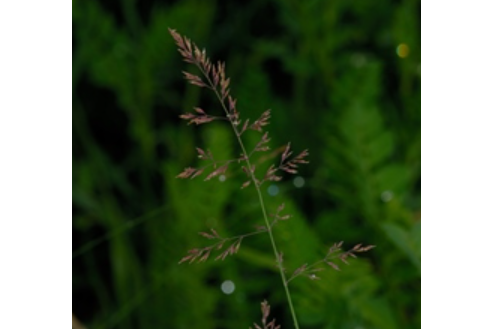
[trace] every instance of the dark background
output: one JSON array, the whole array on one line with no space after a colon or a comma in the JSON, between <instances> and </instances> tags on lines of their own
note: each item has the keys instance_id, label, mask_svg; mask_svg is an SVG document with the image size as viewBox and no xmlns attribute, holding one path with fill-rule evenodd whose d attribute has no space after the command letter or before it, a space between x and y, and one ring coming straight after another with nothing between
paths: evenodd
<instances>
[{"instance_id":1,"label":"dark background","mask_svg":"<svg viewBox=\"0 0 492 329\"><path fill-rule=\"evenodd\" d=\"M223 261L177 265L178 261L193 247L204 247L211 242L196 234L213 227L226 237L248 232L263 221L254 189L238 189L244 179L237 167L228 170L225 182L175 179L185 166L198 166L195 147L210 148L218 158L227 159L238 155L239 149L229 126L221 121L197 127L188 125L177 117L198 105L212 113L221 113L217 104L205 90L184 83L181 70L194 70L182 62L167 28L171 26L206 49L213 60L225 60L232 91L243 117L257 118L265 109L272 108L270 131L273 150L291 141L294 150L310 149L310 164L276 184L278 195L268 183L264 190L267 208L272 213L281 202L294 217L274 230L289 270L321 258L333 242L374 244L378 246L338 272L328 268L319 274L322 280L297 279L290 284L301 328L375 329L420 328L420 2L411 0L255 1L117 1L73 0L73 313L89 328L246 328L261 319L260 302L266 298L272 305L272 312L284 329L293 328L286 300L267 235L261 235L245 239L238 254ZM236 284L233 294L223 294L221 284L228 279ZM253 147L260 135L251 132L246 135L246 144Z\"/></svg>"}]
</instances>

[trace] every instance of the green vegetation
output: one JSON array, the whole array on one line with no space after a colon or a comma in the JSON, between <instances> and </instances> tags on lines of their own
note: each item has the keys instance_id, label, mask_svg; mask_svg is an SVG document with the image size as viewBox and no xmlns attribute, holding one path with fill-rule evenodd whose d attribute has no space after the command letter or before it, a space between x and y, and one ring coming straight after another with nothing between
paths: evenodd
<instances>
[{"instance_id":1,"label":"green vegetation","mask_svg":"<svg viewBox=\"0 0 492 329\"><path fill-rule=\"evenodd\" d=\"M268 298L277 322L287 329L292 325L268 239L264 234L245 239L238 254L218 262L177 265L188 249L208 243L196 233L213 228L230 236L247 232L263 222L254 189L237 189L244 181L241 171L229 170L226 181L178 180L174 177L197 160L195 146L209 148L217 158L232 159L239 151L228 123L215 122L193 130L177 116L199 105L220 114L220 109L206 91L184 83L180 71L191 69L182 62L167 29L171 26L205 46L211 58L225 60L232 91L243 114L254 119L271 107L270 144L274 150L290 139L295 150L310 149L310 163L297 174L274 184L279 192L265 184L265 202L271 213L284 201L292 218L276 228L276 237L290 269L319 259L334 242L373 244L378 246L338 272L328 269L319 273L321 280L296 279L290 286L301 328L420 328L420 2L406 0L396 3L387 0L371 3L348 1L254 1L245 3L186 1L159 4L151 1L100 2L93 0L77 0L73 2L74 41L73 64L73 312L88 328L245 328L261 319L258 303ZM221 292L221 284L228 279L234 283L235 290L230 296ZM245 142L252 148L258 139L245 135Z\"/></svg>"}]
</instances>

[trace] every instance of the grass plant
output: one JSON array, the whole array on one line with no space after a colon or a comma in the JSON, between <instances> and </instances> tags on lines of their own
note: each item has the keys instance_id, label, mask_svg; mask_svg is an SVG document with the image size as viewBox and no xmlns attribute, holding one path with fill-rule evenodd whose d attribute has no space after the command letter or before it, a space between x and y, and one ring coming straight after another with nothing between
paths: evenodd
<instances>
[{"instance_id":1,"label":"grass plant","mask_svg":"<svg viewBox=\"0 0 492 329\"><path fill-rule=\"evenodd\" d=\"M313 280L320 279L315 273L324 269L321 265L325 264L335 270L340 270L337 260L348 265L348 257L356 257L356 253L365 252L375 247L371 245L365 246L358 244L346 252L341 249L343 242L337 242L330 247L324 258L311 264L305 263L293 270L287 269L284 265L284 255L278 248L273 229L281 222L288 220L291 216L283 212L286 205L280 204L274 214L268 214L262 191L262 185L269 181L280 181L283 174L296 174L300 165L309 163L306 159L309 154L308 150L304 150L294 156L290 142L283 147L277 164L272 164L263 174L256 170L259 164L257 155L264 152L271 152L269 134L264 128L268 126L271 115L271 109L265 110L257 120L243 119L237 107L237 100L230 93L230 79L226 74L224 62L212 63L208 57L205 49L201 49L187 37L183 37L173 29L168 29L173 38L184 61L195 66L199 69L201 76L187 72L183 72L185 78L190 84L209 89L214 94L221 106L223 113L212 113L196 106L193 112L188 112L180 116L190 124L201 125L217 121L229 122L242 152L235 159L216 159L210 150L197 149L197 157L208 163L200 167L188 167L176 177L184 179L192 179L203 176L205 181L218 178L225 174L231 165L236 164L241 167L246 179L240 187L242 189L252 186L256 191L263 219L263 223L254 231L231 237L223 237L212 227L209 232L198 232L205 238L214 241L208 246L190 249L187 255L182 258L179 263L205 262L214 252L219 254L214 256L215 260L223 260L227 257L237 253L244 239L257 234L267 233L269 238L292 318L293 324L296 329L300 328L289 287L290 281L303 276ZM280 325L275 325L275 319L267 321L271 308L265 300L261 305L263 314L262 321L263 329L280 329ZM248 151L243 140L243 135L250 132L256 132L261 134L254 148ZM259 325L255 324L255 329L262 329Z\"/></svg>"}]
</instances>

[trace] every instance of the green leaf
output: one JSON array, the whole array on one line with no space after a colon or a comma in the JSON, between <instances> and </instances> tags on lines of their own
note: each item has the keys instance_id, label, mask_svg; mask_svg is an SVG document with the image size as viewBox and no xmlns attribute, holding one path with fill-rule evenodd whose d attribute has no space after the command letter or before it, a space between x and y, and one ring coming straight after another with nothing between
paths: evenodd
<instances>
[{"instance_id":1,"label":"green leaf","mask_svg":"<svg viewBox=\"0 0 492 329\"><path fill-rule=\"evenodd\" d=\"M420 271L421 266L420 253L420 222L414 225L411 230L406 230L395 224L391 223L383 223L382 228L388 237L412 262Z\"/></svg>"}]
</instances>

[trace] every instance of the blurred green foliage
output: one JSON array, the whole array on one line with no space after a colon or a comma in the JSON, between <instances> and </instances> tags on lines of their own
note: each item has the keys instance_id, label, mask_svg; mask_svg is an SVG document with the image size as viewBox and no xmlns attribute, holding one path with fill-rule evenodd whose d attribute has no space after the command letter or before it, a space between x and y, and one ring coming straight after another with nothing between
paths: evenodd
<instances>
[{"instance_id":1,"label":"blurred green foliage","mask_svg":"<svg viewBox=\"0 0 492 329\"><path fill-rule=\"evenodd\" d=\"M165 2L125 0L117 1L73 0L73 311L90 328L246 328L260 319L260 302L267 297L282 328L293 328L270 244L265 234L245 239L238 255L219 262L178 266L177 262L190 248L208 245L197 233L213 227L226 236L248 232L263 222L254 189L238 190L243 178L239 170L230 170L226 181L178 180L174 178L184 167L197 164L195 146L212 150L217 158L230 159L240 152L228 125L215 122L196 129L177 119L179 114L199 105L212 112L221 110L206 91L184 83L180 72L188 68L181 60L167 31L169 26L190 37L215 60L225 60L233 94L244 117L255 118L269 107L273 110L270 131L273 149L291 141L294 150L310 149L310 164L300 170L306 185L295 187L291 176L278 184L280 194L266 197L267 207L273 212L282 201L293 218L274 229L289 269L319 259L333 242L374 244L378 247L337 272L328 268L320 274L323 280L313 281L301 278L292 282L293 298L302 328L360 328L389 329L420 328L420 1L280 0L239 2L186 0ZM228 296L219 289L224 280L233 280L236 290ZM395 50L400 43L410 48L408 56L400 59ZM252 147L259 136L253 133L246 135L246 143Z\"/></svg>"}]
</instances>

